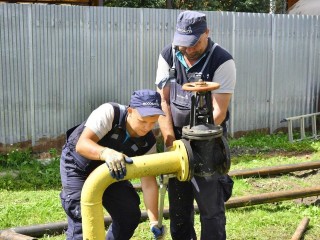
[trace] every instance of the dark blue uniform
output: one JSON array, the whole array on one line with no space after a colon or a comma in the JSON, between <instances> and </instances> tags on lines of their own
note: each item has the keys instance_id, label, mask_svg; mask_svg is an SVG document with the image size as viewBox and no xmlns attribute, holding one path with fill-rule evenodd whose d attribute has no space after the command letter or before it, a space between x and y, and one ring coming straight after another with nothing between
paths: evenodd
<instances>
[{"instance_id":1,"label":"dark blue uniform","mask_svg":"<svg viewBox=\"0 0 320 240\"><path fill-rule=\"evenodd\" d=\"M198 175L195 171L195 178L199 192L191 182L181 182L174 178L170 178L168 187L170 211L170 225L171 235L174 240L193 240L197 239L194 227L194 209L193 205L195 199L198 205L200 213L201 229L201 240L222 240L226 239L226 234L225 227L226 223L224 202L231 196L233 182L229 176L215 171L211 176L204 176ZM176 139L181 139L182 131L183 126L189 125L191 102L191 92L182 90L182 84L189 82L194 82L196 78L196 74L201 74L201 79L205 81L212 81L216 70L227 61L232 60L232 56L225 50L219 46L212 46L215 44L209 39L209 43L205 54L197 63L187 70L183 64L173 54L172 45L168 45L162 50L161 55L169 66L173 66L174 61L175 75L174 79L170 79L170 105L172 116L174 130ZM222 125L226 134L226 125L225 127L226 118ZM210 49L214 49L211 55L210 54ZM208 64L203 69L204 63Z\"/></svg>"},{"instance_id":2,"label":"dark blue uniform","mask_svg":"<svg viewBox=\"0 0 320 240\"><path fill-rule=\"evenodd\" d=\"M67 139L62 151L60 166L60 172L63 189L60 194L62 205L67 215L68 220L67 239L73 239L82 240L82 226L80 202L82 188L85 181L91 172L105 161L94 161L87 159L75 152L75 147L80 136L84 128L85 123L82 124L67 132ZM140 221L141 213L139 206L140 200L138 195L132 185L129 181L121 181L112 184L105 190L102 200L102 204L112 218L112 223L110 226L106 239L128 240L133 234ZM112 124L112 128L97 144L107 147L123 153L129 157L144 155L155 145L156 141L154 136L151 131L143 137L133 138L128 137L126 129L127 107L116 104L112 104L114 109L114 119Z\"/></svg>"}]
</instances>

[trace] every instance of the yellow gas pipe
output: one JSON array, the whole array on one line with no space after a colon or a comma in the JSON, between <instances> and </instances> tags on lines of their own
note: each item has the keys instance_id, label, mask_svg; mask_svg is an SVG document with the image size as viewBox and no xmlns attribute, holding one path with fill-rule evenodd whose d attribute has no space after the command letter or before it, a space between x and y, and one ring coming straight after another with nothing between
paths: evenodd
<instances>
[{"instance_id":1,"label":"yellow gas pipe","mask_svg":"<svg viewBox=\"0 0 320 240\"><path fill-rule=\"evenodd\" d=\"M83 230L83 240L105 240L105 231L103 210L102 201L102 197L105 189L112 183L117 181L110 176L108 168L105 163L103 164L92 172L85 182L82 190L81 197L82 226ZM123 180L127 180L147 176L155 176L163 174L175 174L180 181L186 181L191 179L191 170L192 166L189 166L189 158L188 153L191 154L186 148L185 143L181 140L176 140L171 148L167 152L147 155L136 157L132 157L133 164L127 164L127 174Z\"/></svg>"}]
</instances>

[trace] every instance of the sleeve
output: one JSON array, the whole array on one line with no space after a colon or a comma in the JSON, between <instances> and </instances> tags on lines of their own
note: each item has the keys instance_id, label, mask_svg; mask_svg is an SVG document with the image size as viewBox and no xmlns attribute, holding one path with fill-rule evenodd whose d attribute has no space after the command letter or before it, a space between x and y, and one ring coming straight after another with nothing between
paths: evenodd
<instances>
[{"instance_id":1,"label":"sleeve","mask_svg":"<svg viewBox=\"0 0 320 240\"><path fill-rule=\"evenodd\" d=\"M169 71L170 67L168 63L166 61L160 53L160 55L158 61L158 65L156 77L156 81L155 83L159 89L162 89L167 83L169 79Z\"/></svg>"},{"instance_id":2,"label":"sleeve","mask_svg":"<svg viewBox=\"0 0 320 240\"><path fill-rule=\"evenodd\" d=\"M236 70L235 63L233 59L230 59L219 66L219 68L215 71L213 79L213 82L216 82L220 84L220 88L216 90L213 91L213 93L234 93L234 91L236 83Z\"/></svg>"},{"instance_id":3,"label":"sleeve","mask_svg":"<svg viewBox=\"0 0 320 240\"><path fill-rule=\"evenodd\" d=\"M114 109L112 105L108 103L106 103L100 106L91 113L86 122L85 125L87 127L95 133L99 138L100 139L103 137L111 130L114 117Z\"/></svg>"}]
</instances>

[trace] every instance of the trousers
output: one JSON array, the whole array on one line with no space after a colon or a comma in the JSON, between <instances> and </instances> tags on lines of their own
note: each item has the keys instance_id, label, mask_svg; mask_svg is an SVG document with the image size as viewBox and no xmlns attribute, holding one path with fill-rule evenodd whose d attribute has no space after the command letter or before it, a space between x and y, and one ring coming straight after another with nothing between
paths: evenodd
<instances>
[{"instance_id":1,"label":"trousers","mask_svg":"<svg viewBox=\"0 0 320 240\"><path fill-rule=\"evenodd\" d=\"M170 228L172 240L196 240L197 238L194 227L194 200L196 200L199 209L201 228L201 240L226 240L226 232L225 228L226 222L224 202L228 200L232 194L233 182L231 178L227 175L223 175L216 172L211 177L201 177L195 176L194 179L196 183L195 185L190 182L182 182L174 178L169 179L168 189L169 199Z\"/></svg>"},{"instance_id":2,"label":"trousers","mask_svg":"<svg viewBox=\"0 0 320 240\"><path fill-rule=\"evenodd\" d=\"M102 199L102 204L112 218L112 222L106 235L106 240L129 240L132 236L140 221L141 213L139 206L140 204L140 200L139 196L129 181L120 181L112 184L104 191ZM70 153L70 149L64 147L60 161L60 172L62 185L63 189L60 194L61 204L67 216L68 223L68 227L66 231L66 240L83 240L82 227L82 222L80 198L83 185L88 175L77 163Z\"/></svg>"}]
</instances>

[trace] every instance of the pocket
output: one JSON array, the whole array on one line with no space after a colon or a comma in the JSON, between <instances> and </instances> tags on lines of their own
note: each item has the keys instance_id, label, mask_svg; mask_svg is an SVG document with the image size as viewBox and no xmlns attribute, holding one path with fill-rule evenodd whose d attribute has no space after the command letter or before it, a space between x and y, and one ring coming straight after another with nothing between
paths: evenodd
<instances>
[{"instance_id":1,"label":"pocket","mask_svg":"<svg viewBox=\"0 0 320 240\"><path fill-rule=\"evenodd\" d=\"M60 194L61 202L62 206L69 217L74 220L80 220L81 218L81 211L80 200L75 200L70 198L70 196L63 193L63 190Z\"/></svg>"},{"instance_id":2,"label":"pocket","mask_svg":"<svg viewBox=\"0 0 320 240\"><path fill-rule=\"evenodd\" d=\"M230 176L228 175L222 175L218 180L220 184L222 191L224 201L227 202L229 199L231 197L234 183Z\"/></svg>"},{"instance_id":3,"label":"pocket","mask_svg":"<svg viewBox=\"0 0 320 240\"><path fill-rule=\"evenodd\" d=\"M190 110L191 108L191 104L192 92L183 90L181 85L175 82L172 82L170 86L170 102L175 104L179 109L184 110Z\"/></svg>"},{"instance_id":4,"label":"pocket","mask_svg":"<svg viewBox=\"0 0 320 240\"><path fill-rule=\"evenodd\" d=\"M170 104L174 125L177 127L182 127L190 124L190 117L191 101L192 93L187 91L182 90L182 86L176 82L172 82L170 88Z\"/></svg>"},{"instance_id":5,"label":"pocket","mask_svg":"<svg viewBox=\"0 0 320 240\"><path fill-rule=\"evenodd\" d=\"M82 156L76 152L75 151L71 151L70 154L73 158L74 160L74 164L79 171L86 172L89 165L92 160L88 160L88 159Z\"/></svg>"},{"instance_id":6,"label":"pocket","mask_svg":"<svg viewBox=\"0 0 320 240\"><path fill-rule=\"evenodd\" d=\"M174 126L178 127L182 127L186 126L190 124L190 110L188 109L179 109L179 108L176 104L172 103L171 104L170 108L171 108L172 117L174 124Z\"/></svg>"}]
</instances>

